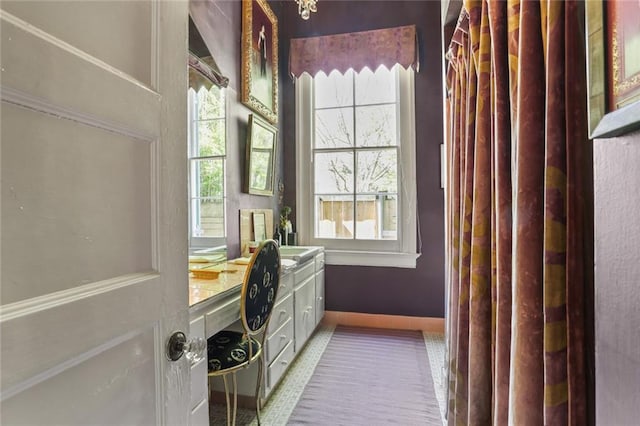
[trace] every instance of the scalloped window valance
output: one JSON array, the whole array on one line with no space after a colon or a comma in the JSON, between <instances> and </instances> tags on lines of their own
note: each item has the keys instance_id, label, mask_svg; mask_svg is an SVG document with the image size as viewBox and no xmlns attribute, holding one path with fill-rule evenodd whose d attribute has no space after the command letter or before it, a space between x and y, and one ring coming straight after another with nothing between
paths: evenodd
<instances>
[{"instance_id":1,"label":"scalloped window valance","mask_svg":"<svg viewBox=\"0 0 640 426\"><path fill-rule=\"evenodd\" d=\"M229 79L222 74L201 34L200 30L190 14L189 19L189 48L188 65L189 87L197 91L204 86L208 91L214 85L222 88L227 87L229 83ZM195 17L202 16L202 13Z\"/></svg>"},{"instance_id":2,"label":"scalloped window valance","mask_svg":"<svg viewBox=\"0 0 640 426\"><path fill-rule=\"evenodd\" d=\"M197 91L202 87L205 87L208 91L214 84L222 88L228 87L229 79L223 76L218 69L213 58L209 56L201 58L189 51L188 62L189 87L190 87Z\"/></svg>"},{"instance_id":3,"label":"scalloped window valance","mask_svg":"<svg viewBox=\"0 0 640 426\"><path fill-rule=\"evenodd\" d=\"M366 66L372 70L376 70L379 65L384 65L389 69L398 63L405 68L412 66L418 71L419 65L416 25L405 26L375 30L323 36L291 39L290 44L289 73L295 78L306 72L313 76L321 70L327 74L334 70L344 73L350 68L359 71Z\"/></svg>"}]
</instances>

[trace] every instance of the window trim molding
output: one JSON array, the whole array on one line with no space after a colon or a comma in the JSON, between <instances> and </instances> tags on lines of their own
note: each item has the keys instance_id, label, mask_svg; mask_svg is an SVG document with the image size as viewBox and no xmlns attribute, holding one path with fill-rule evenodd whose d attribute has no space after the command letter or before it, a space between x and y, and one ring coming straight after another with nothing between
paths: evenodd
<instances>
[{"instance_id":1,"label":"window trim molding","mask_svg":"<svg viewBox=\"0 0 640 426\"><path fill-rule=\"evenodd\" d=\"M398 65L399 83L399 123L402 130L402 139L399 149L401 159L399 165L399 193L401 201L400 211L402 216L398 221L402 224L398 229L399 241L396 249L390 251L388 242L361 240L366 249L340 248L340 241L333 247L325 244L328 264L372 266L394 266L415 268L416 260L419 255L417 248L417 203L416 166L415 156L416 150L415 115L415 78L413 69L404 69ZM313 151L312 147L314 123L313 104L313 77L304 72L295 82L296 138L296 217L300 245L322 245L326 239L314 239L313 234L312 206L313 188L312 183L313 161Z\"/></svg>"},{"instance_id":2,"label":"window trim molding","mask_svg":"<svg viewBox=\"0 0 640 426\"><path fill-rule=\"evenodd\" d=\"M344 250L325 249L325 264L330 265L365 266L380 267L416 268L416 259L422 255L419 253L382 252L368 251Z\"/></svg>"},{"instance_id":3,"label":"window trim molding","mask_svg":"<svg viewBox=\"0 0 640 426\"><path fill-rule=\"evenodd\" d=\"M188 103L187 113L188 127L187 143L188 183L187 187L188 195L188 246L190 250L198 250L226 245L228 217L227 206L227 183L228 179L227 174L227 157L229 133L228 127L229 103L226 86L218 86L224 98L224 126L225 154L208 157L191 157L192 143L192 132L197 131L193 126L194 121L193 117L191 93L187 89ZM224 236L220 237L193 237L192 210L191 185L192 181L191 174L191 161L199 158L220 158L223 162L223 197L222 195L224 217L223 222Z\"/></svg>"}]
</instances>

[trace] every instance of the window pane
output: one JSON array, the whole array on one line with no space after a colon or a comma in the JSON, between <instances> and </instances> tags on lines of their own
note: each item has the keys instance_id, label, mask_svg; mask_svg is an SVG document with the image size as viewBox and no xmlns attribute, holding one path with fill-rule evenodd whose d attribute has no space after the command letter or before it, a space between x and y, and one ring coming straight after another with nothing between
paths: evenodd
<instances>
[{"instance_id":1,"label":"window pane","mask_svg":"<svg viewBox=\"0 0 640 426\"><path fill-rule=\"evenodd\" d=\"M354 184L353 179L353 152L331 152L327 153L315 153L315 194L353 193Z\"/></svg>"},{"instance_id":2,"label":"window pane","mask_svg":"<svg viewBox=\"0 0 640 426\"><path fill-rule=\"evenodd\" d=\"M220 198L224 196L224 159L198 159L196 160L191 160L192 187L191 190L192 197L213 197Z\"/></svg>"},{"instance_id":3,"label":"window pane","mask_svg":"<svg viewBox=\"0 0 640 426\"><path fill-rule=\"evenodd\" d=\"M396 102L396 97L395 72L388 70L382 65L375 73L367 68L365 68L356 75L355 80L356 105L379 103Z\"/></svg>"},{"instance_id":4,"label":"window pane","mask_svg":"<svg viewBox=\"0 0 640 426\"><path fill-rule=\"evenodd\" d=\"M396 104L387 105L360 107L356 107L356 146L393 146L397 145L396 110Z\"/></svg>"},{"instance_id":5,"label":"window pane","mask_svg":"<svg viewBox=\"0 0 640 426\"><path fill-rule=\"evenodd\" d=\"M356 192L360 193L383 192L397 193L397 149L386 149L382 150L361 151L357 152L357 169Z\"/></svg>"},{"instance_id":6,"label":"window pane","mask_svg":"<svg viewBox=\"0 0 640 426\"><path fill-rule=\"evenodd\" d=\"M225 112L224 91L216 86L214 85L208 90L203 87L197 92L197 100L198 110L197 108L198 119L207 119L220 118L225 116Z\"/></svg>"},{"instance_id":7,"label":"window pane","mask_svg":"<svg viewBox=\"0 0 640 426\"><path fill-rule=\"evenodd\" d=\"M397 200L395 195L392 196L366 195L364 196L357 196L356 213L356 223L355 225L356 239L378 240L382 239L393 240L397 239Z\"/></svg>"},{"instance_id":8,"label":"window pane","mask_svg":"<svg viewBox=\"0 0 640 426\"><path fill-rule=\"evenodd\" d=\"M354 138L353 108L339 108L337 109L332 109L316 111L315 118L315 145L317 149L328 148L339 148L352 147Z\"/></svg>"},{"instance_id":9,"label":"window pane","mask_svg":"<svg viewBox=\"0 0 640 426\"><path fill-rule=\"evenodd\" d=\"M382 205L382 215L381 219L382 227L382 238L385 239L398 240L397 228L398 202L397 195L381 195Z\"/></svg>"},{"instance_id":10,"label":"window pane","mask_svg":"<svg viewBox=\"0 0 640 426\"><path fill-rule=\"evenodd\" d=\"M326 195L324 196L316 196L316 238L328 238L353 239L353 196Z\"/></svg>"},{"instance_id":11,"label":"window pane","mask_svg":"<svg viewBox=\"0 0 640 426\"><path fill-rule=\"evenodd\" d=\"M218 120L197 121L198 133L193 155L196 156L204 156L225 155L225 123L223 118Z\"/></svg>"},{"instance_id":12,"label":"window pane","mask_svg":"<svg viewBox=\"0 0 640 426\"><path fill-rule=\"evenodd\" d=\"M191 205L192 237L225 237L225 231L224 216L225 204L223 199L193 199Z\"/></svg>"},{"instance_id":13,"label":"window pane","mask_svg":"<svg viewBox=\"0 0 640 426\"><path fill-rule=\"evenodd\" d=\"M320 108L353 105L353 78L354 72L350 70L343 75L336 71L331 72L328 76L321 72L314 77L315 91L315 107Z\"/></svg>"}]
</instances>

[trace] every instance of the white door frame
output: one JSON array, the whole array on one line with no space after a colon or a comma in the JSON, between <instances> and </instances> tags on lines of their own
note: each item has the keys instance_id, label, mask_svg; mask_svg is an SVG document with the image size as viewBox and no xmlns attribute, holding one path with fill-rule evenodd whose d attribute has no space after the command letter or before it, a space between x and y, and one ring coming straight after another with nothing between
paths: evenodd
<instances>
[{"instance_id":1,"label":"white door frame","mask_svg":"<svg viewBox=\"0 0 640 426\"><path fill-rule=\"evenodd\" d=\"M165 355L166 340L174 330L188 331L186 116L188 2L153 0L145 2L1 2L0 27L2 34L2 71L0 75L2 131L0 151L2 166L0 249L2 303L0 307L1 405L0 423L37 422L72 424L100 423L188 424L191 372L186 357L171 363Z\"/></svg>"}]
</instances>

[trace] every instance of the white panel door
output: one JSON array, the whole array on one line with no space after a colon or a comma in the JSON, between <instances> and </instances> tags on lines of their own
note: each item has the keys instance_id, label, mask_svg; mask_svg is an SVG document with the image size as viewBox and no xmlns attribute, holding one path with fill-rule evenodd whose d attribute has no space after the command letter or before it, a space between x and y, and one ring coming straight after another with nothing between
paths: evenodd
<instances>
[{"instance_id":1,"label":"white panel door","mask_svg":"<svg viewBox=\"0 0 640 426\"><path fill-rule=\"evenodd\" d=\"M186 122L187 2L177 1L1 1L0 6L1 58L1 224L0 228L1 424L119 425L188 424L190 367L186 357L171 363L165 355L165 343L173 330L188 331Z\"/></svg>"}]
</instances>

